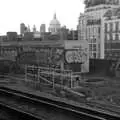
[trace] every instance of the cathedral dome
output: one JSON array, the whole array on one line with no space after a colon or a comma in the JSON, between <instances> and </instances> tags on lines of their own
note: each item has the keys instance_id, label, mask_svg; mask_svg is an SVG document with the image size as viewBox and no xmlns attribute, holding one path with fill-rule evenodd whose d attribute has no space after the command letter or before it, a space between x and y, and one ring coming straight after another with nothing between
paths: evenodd
<instances>
[{"instance_id":1,"label":"cathedral dome","mask_svg":"<svg viewBox=\"0 0 120 120\"><path fill-rule=\"evenodd\" d=\"M51 20L50 25L60 25L60 22L57 20L56 15L55 13L53 20Z\"/></svg>"},{"instance_id":2,"label":"cathedral dome","mask_svg":"<svg viewBox=\"0 0 120 120\"><path fill-rule=\"evenodd\" d=\"M53 33L57 33L61 27L60 22L57 20L56 15L55 13L53 19L54 20L51 20L49 28L49 32Z\"/></svg>"}]
</instances>

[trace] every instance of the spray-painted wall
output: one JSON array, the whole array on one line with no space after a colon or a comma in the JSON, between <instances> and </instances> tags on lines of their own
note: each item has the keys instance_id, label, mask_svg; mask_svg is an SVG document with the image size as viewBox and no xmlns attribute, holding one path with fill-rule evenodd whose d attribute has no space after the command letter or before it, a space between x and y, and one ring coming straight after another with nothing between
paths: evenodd
<instances>
[{"instance_id":1,"label":"spray-painted wall","mask_svg":"<svg viewBox=\"0 0 120 120\"><path fill-rule=\"evenodd\" d=\"M89 55L88 46L88 42L86 41L78 40L76 41L65 41L65 59L66 63L70 65L72 69L73 68L74 68L76 72L80 71L84 73L87 72L89 72Z\"/></svg>"}]
</instances>

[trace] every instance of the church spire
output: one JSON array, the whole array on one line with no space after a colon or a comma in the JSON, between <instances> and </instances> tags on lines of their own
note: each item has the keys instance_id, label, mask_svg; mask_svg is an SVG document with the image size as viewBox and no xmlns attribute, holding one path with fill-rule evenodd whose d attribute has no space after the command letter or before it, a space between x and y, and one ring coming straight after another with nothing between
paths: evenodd
<instances>
[{"instance_id":1,"label":"church spire","mask_svg":"<svg viewBox=\"0 0 120 120\"><path fill-rule=\"evenodd\" d=\"M56 19L56 12L54 15L54 19Z\"/></svg>"}]
</instances>

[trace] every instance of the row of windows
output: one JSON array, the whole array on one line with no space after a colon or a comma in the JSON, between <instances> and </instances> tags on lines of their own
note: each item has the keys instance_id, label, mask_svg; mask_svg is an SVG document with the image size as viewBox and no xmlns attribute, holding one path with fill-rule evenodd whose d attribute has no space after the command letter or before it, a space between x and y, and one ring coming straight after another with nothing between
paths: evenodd
<instances>
[{"instance_id":1,"label":"row of windows","mask_svg":"<svg viewBox=\"0 0 120 120\"><path fill-rule=\"evenodd\" d=\"M93 35L100 34L100 28L96 27L90 27L92 28L87 28L87 36L91 35L89 34Z\"/></svg>"},{"instance_id":2,"label":"row of windows","mask_svg":"<svg viewBox=\"0 0 120 120\"><path fill-rule=\"evenodd\" d=\"M105 24L106 28L105 28L107 32L112 31L114 31L119 30L120 32L120 22L110 22L112 23L107 23Z\"/></svg>"},{"instance_id":3,"label":"row of windows","mask_svg":"<svg viewBox=\"0 0 120 120\"><path fill-rule=\"evenodd\" d=\"M96 52L97 51L97 47L96 44L89 44L89 51L91 51L94 52L92 51Z\"/></svg>"},{"instance_id":4,"label":"row of windows","mask_svg":"<svg viewBox=\"0 0 120 120\"><path fill-rule=\"evenodd\" d=\"M107 35L106 33L106 39L109 40L120 40L120 33L112 33L112 35L108 33Z\"/></svg>"},{"instance_id":5,"label":"row of windows","mask_svg":"<svg viewBox=\"0 0 120 120\"><path fill-rule=\"evenodd\" d=\"M88 39L88 42L94 44L95 42L95 45L97 41L96 38L91 38L93 39Z\"/></svg>"},{"instance_id":6,"label":"row of windows","mask_svg":"<svg viewBox=\"0 0 120 120\"><path fill-rule=\"evenodd\" d=\"M100 38L100 34L98 35L99 34L93 35L90 34L85 36L87 37L85 38L90 39L94 39L97 38L95 39Z\"/></svg>"}]
</instances>

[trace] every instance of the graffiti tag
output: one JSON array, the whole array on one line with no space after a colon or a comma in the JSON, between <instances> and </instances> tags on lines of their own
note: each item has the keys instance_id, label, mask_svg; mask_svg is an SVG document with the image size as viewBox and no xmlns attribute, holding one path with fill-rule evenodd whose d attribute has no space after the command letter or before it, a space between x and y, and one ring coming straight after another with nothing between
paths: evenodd
<instances>
[{"instance_id":1,"label":"graffiti tag","mask_svg":"<svg viewBox=\"0 0 120 120\"><path fill-rule=\"evenodd\" d=\"M87 53L83 51L75 50L68 50L68 52L67 50L65 54L65 58L67 62L68 63L85 63L83 62L87 61Z\"/></svg>"}]
</instances>

